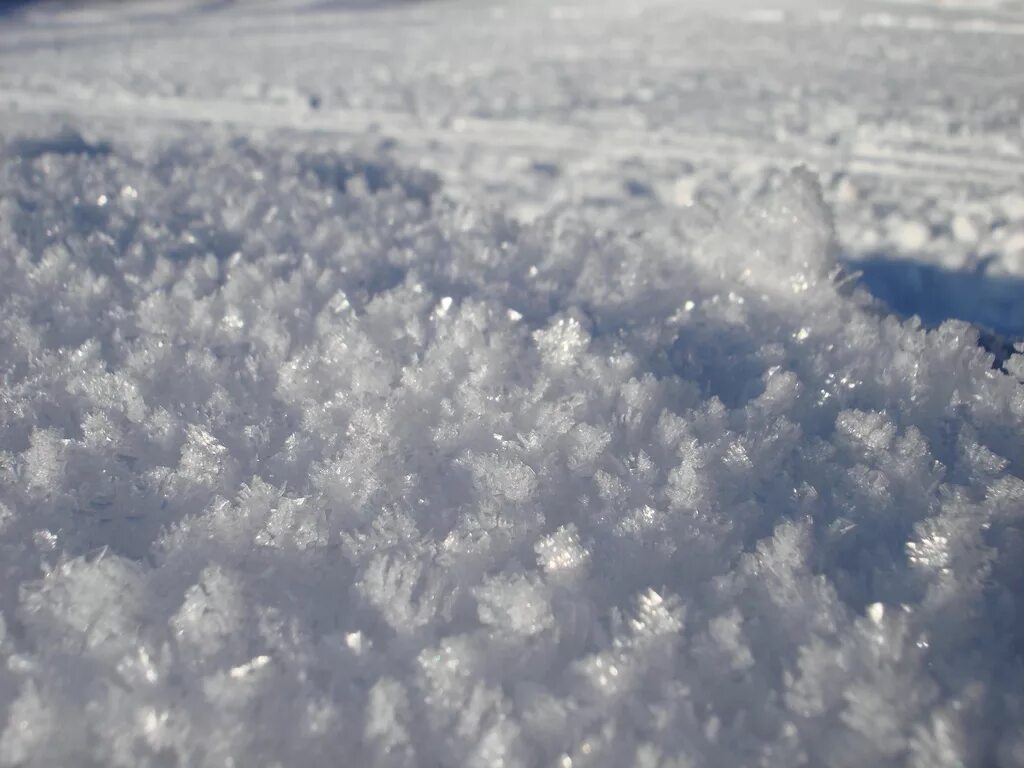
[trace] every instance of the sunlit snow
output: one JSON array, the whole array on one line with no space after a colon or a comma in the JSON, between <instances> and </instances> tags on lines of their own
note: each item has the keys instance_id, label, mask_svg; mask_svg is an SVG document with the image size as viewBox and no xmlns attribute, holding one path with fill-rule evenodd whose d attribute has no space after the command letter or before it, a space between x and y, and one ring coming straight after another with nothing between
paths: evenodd
<instances>
[{"instance_id":1,"label":"sunlit snow","mask_svg":"<svg viewBox=\"0 0 1024 768\"><path fill-rule=\"evenodd\" d=\"M1024 766L1024 44L1021 2L690 2L644 1L176 2L23 4L0 17L0 766L447 766L682 767Z\"/></svg>"}]
</instances>

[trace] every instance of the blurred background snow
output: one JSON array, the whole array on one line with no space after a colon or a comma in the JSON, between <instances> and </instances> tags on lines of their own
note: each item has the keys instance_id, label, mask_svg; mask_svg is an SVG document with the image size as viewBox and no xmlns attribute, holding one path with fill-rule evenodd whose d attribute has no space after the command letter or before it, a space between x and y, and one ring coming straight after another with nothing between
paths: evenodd
<instances>
[{"instance_id":1,"label":"blurred background snow","mask_svg":"<svg viewBox=\"0 0 1024 768\"><path fill-rule=\"evenodd\" d=\"M199 2L145 1L128 3L42 3L22 5L5 25L0 83L7 114L73 115L75 120L145 123L147 128L233 126L245 133L276 131L393 140L402 156L445 177L451 194L490 201L528 219L562 205L636 213L734 198L762 186L771 172L805 162L819 173L836 214L846 258L864 270L873 285L881 268L900 308L932 318L952 315L1019 334L1024 324L1006 289L1024 274L1024 220L1021 81L1024 14L1017 2L890 2L764 3L638 2L374 2L358 9L348 2ZM925 262L938 270L919 274L907 262ZM921 280L940 289L921 291Z\"/></svg>"}]
</instances>

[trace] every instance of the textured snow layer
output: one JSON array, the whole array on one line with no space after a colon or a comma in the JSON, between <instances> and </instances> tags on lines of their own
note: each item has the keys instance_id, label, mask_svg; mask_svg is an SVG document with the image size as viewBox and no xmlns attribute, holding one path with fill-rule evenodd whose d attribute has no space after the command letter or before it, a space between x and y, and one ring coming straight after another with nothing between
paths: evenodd
<instances>
[{"instance_id":1,"label":"textured snow layer","mask_svg":"<svg viewBox=\"0 0 1024 768\"><path fill-rule=\"evenodd\" d=\"M436 178L380 155L297 149L237 139L170 141L130 150L66 132L9 141L0 175L2 393L0 397L1 765L735 766L1022 765L1024 488L1024 355L996 368L969 325L950 321L931 331L891 315L839 267L830 212L811 172L779 176L760 194L690 240L596 230L567 211L521 225L483 207L450 204Z\"/></svg>"},{"instance_id":2,"label":"textured snow layer","mask_svg":"<svg viewBox=\"0 0 1024 768\"><path fill-rule=\"evenodd\" d=\"M0 766L483 766L639 768L1024 766L1024 348L1012 345L1024 335L1024 8L1019 0L780 0L515 0L351 3L346 0L146 0L134 3L26 3L0 26Z\"/></svg>"}]
</instances>

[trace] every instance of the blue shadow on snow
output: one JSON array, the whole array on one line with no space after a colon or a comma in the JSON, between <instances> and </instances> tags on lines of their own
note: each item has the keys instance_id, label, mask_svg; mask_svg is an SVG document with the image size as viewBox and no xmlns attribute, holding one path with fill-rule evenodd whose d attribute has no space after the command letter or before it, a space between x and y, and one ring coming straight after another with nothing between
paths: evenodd
<instances>
[{"instance_id":1,"label":"blue shadow on snow","mask_svg":"<svg viewBox=\"0 0 1024 768\"><path fill-rule=\"evenodd\" d=\"M861 281L875 297L885 302L897 313L905 316L918 315L926 326L935 326L948 319L964 320L1009 338L1024 339L1024 278L985 274L982 267L976 270L953 270L913 261L889 258L879 254L860 260L847 262L848 269L862 273Z\"/></svg>"}]
</instances>

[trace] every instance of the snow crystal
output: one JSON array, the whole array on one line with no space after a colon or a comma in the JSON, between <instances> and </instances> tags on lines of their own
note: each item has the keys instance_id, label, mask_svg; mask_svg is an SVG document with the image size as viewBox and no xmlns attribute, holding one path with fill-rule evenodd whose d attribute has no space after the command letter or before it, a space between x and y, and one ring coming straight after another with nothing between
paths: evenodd
<instances>
[{"instance_id":1,"label":"snow crystal","mask_svg":"<svg viewBox=\"0 0 1024 768\"><path fill-rule=\"evenodd\" d=\"M67 134L10 142L0 174L2 385L0 392L0 765L391 765L570 766L1023 765L1024 668L1020 665L1024 487L1024 354L1012 349L999 369L971 325L950 321L930 330L895 316L841 269L831 214L810 171L787 174L691 239L601 231L565 210L520 225L489 209L450 203L437 179L380 153L352 154L212 137L162 141L134 149ZM915 225L900 224L906 247L923 243ZM955 237L976 236L964 218ZM680 204L698 207L680 185Z\"/></svg>"}]
</instances>

